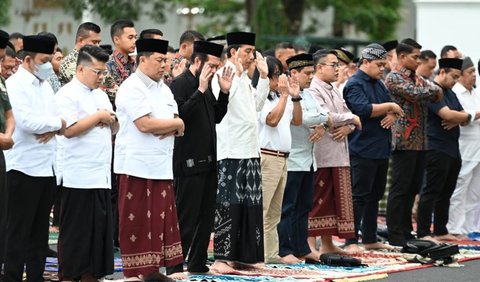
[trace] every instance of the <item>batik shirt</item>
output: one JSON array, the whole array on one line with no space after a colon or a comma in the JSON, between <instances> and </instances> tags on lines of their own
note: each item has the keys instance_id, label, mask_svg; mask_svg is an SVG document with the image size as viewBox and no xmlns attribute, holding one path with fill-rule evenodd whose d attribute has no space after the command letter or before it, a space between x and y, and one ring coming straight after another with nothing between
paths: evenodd
<instances>
[{"instance_id":1,"label":"batik shirt","mask_svg":"<svg viewBox=\"0 0 480 282\"><path fill-rule=\"evenodd\" d=\"M6 120L5 119L5 112L6 112L12 109L7 93L7 90L5 85L5 81L3 77L0 77L0 132L3 133L5 132L5 124Z\"/></svg>"},{"instance_id":2,"label":"batik shirt","mask_svg":"<svg viewBox=\"0 0 480 282\"><path fill-rule=\"evenodd\" d=\"M65 57L64 58L61 62L58 78L62 86L71 81L76 72L76 68L78 55L79 53L77 49L75 49Z\"/></svg>"},{"instance_id":3,"label":"batik shirt","mask_svg":"<svg viewBox=\"0 0 480 282\"><path fill-rule=\"evenodd\" d=\"M439 87L417 75L412 71L398 64L398 67L387 75L385 82L391 93L392 100L402 108L405 114L404 117L398 118L392 128L393 138L393 145L395 150L413 150L418 151L427 149L427 124L428 102L434 97L437 92L442 90Z\"/></svg>"},{"instance_id":4,"label":"batik shirt","mask_svg":"<svg viewBox=\"0 0 480 282\"><path fill-rule=\"evenodd\" d=\"M118 88L126 78L128 78L135 70L135 61L133 57L129 56L127 57L117 50L111 55L109 60L106 64L107 70L110 72L106 75L100 88L105 91L111 101L112 105L115 105L115 98Z\"/></svg>"}]
</instances>

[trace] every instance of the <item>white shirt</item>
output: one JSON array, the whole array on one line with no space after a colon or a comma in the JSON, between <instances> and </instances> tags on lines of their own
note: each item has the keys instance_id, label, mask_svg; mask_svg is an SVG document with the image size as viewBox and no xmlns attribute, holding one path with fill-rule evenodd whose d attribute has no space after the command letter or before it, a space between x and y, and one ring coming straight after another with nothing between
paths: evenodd
<instances>
[{"instance_id":1,"label":"white shirt","mask_svg":"<svg viewBox=\"0 0 480 282\"><path fill-rule=\"evenodd\" d=\"M265 100L269 92L269 78L264 79L260 78L256 90L252 85L246 71L239 77L235 75L230 89L228 109L226 114L219 125L216 126L217 134L217 160L230 159L247 159L259 157L259 145L257 129L257 112L262 110ZM217 75L216 74L212 80L212 90L217 99L220 91ZM231 66L235 71L235 65L228 60L225 66ZM220 68L216 73L222 75L223 68Z\"/></svg>"},{"instance_id":2,"label":"white shirt","mask_svg":"<svg viewBox=\"0 0 480 282\"><path fill-rule=\"evenodd\" d=\"M100 127L96 126L91 129L75 137L69 138L65 138L61 141L62 159L62 164L63 186L70 188L81 188L85 189L92 188L111 188L111 163L112 155L111 132L110 127ZM91 90L75 77L57 92L56 97L58 106L63 118L65 119L67 128L73 125L80 120L85 118L95 113L100 109L105 109L113 113L112 106L106 94L100 89Z\"/></svg>"},{"instance_id":3,"label":"white shirt","mask_svg":"<svg viewBox=\"0 0 480 282\"><path fill-rule=\"evenodd\" d=\"M302 99L300 102L302 107L302 118L303 124L298 126L291 125L292 145L288 159L287 168L288 166L288 171L310 171L313 165L313 170L316 171L317 167L314 151L314 143L310 142L308 139L311 133L311 126L322 124L327 122L328 118L328 113L309 92L304 91L301 93Z\"/></svg>"},{"instance_id":4,"label":"white shirt","mask_svg":"<svg viewBox=\"0 0 480 282\"><path fill-rule=\"evenodd\" d=\"M56 144L56 139L52 138L45 144L39 143L36 139L36 135L59 130L62 125L59 111L57 109L53 90L47 81L41 81L35 76L20 66L16 73L6 80L6 85L10 101L15 119L16 127L12 137L15 144L10 150L5 151L6 167L7 171L16 170L34 177L45 177L54 176L54 167Z\"/></svg>"},{"instance_id":5,"label":"white shirt","mask_svg":"<svg viewBox=\"0 0 480 282\"><path fill-rule=\"evenodd\" d=\"M173 171L172 164L174 140L175 136L171 136L161 139L149 133L141 133L135 125L134 121L143 116L148 115L153 118L158 119L173 119L178 112L178 108L171 91L162 81L156 82L150 79L138 69L121 84L116 95L117 116L120 124L120 128L116 138L114 162L114 172L118 174L125 174L147 179L155 179L159 180L164 179L169 180L173 179Z\"/></svg>"},{"instance_id":6,"label":"white shirt","mask_svg":"<svg viewBox=\"0 0 480 282\"><path fill-rule=\"evenodd\" d=\"M276 127L272 127L266 124L266 119L268 115L279 103L280 99L276 94L272 93L273 99L271 100L267 99L262 110L259 114L258 126L259 130L259 138L260 148L268 149L283 152L290 152L292 140L290 129L290 126L293 115L293 103L290 97L288 97L286 108L279 122Z\"/></svg>"},{"instance_id":7,"label":"white shirt","mask_svg":"<svg viewBox=\"0 0 480 282\"><path fill-rule=\"evenodd\" d=\"M474 120L469 124L465 126L461 126L460 128L459 147L461 155L462 160L471 161L480 161L480 120ZM468 91L464 86L457 82L451 90L457 95L457 97L465 111L471 114L473 119L475 115L476 111L480 111L480 93L477 93L473 88L472 92Z\"/></svg>"}]
</instances>

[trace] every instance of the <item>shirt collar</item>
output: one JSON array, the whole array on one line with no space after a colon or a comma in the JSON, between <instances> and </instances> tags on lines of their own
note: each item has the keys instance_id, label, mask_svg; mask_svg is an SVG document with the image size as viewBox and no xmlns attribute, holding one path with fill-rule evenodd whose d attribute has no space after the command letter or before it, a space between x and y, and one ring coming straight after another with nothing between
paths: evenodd
<instances>
[{"instance_id":1,"label":"shirt collar","mask_svg":"<svg viewBox=\"0 0 480 282\"><path fill-rule=\"evenodd\" d=\"M156 84L154 85L160 86L162 82L161 80L157 82L153 80L142 72L139 68L138 68L135 73L136 73L140 80L144 83L147 88L149 88L153 85Z\"/></svg>"},{"instance_id":2,"label":"shirt collar","mask_svg":"<svg viewBox=\"0 0 480 282\"><path fill-rule=\"evenodd\" d=\"M475 94L474 93L474 91L469 91L465 86L464 87L461 83L457 82L456 83L452 89L454 92L464 94L462 93L467 93L471 95Z\"/></svg>"},{"instance_id":3,"label":"shirt collar","mask_svg":"<svg viewBox=\"0 0 480 282\"><path fill-rule=\"evenodd\" d=\"M359 69L358 72L357 72L360 78L366 81L373 81L371 82L377 81L371 77L363 71Z\"/></svg>"},{"instance_id":4,"label":"shirt collar","mask_svg":"<svg viewBox=\"0 0 480 282\"><path fill-rule=\"evenodd\" d=\"M92 89L91 89L79 80L78 79L75 74L75 76L72 78L73 83L77 84L77 86L78 86L84 90L88 91L90 92L94 90Z\"/></svg>"},{"instance_id":5,"label":"shirt collar","mask_svg":"<svg viewBox=\"0 0 480 282\"><path fill-rule=\"evenodd\" d=\"M334 86L329 83L323 81L316 76L314 76L312 80L310 88L320 87L328 90L332 90Z\"/></svg>"},{"instance_id":6,"label":"shirt collar","mask_svg":"<svg viewBox=\"0 0 480 282\"><path fill-rule=\"evenodd\" d=\"M41 85L41 81L32 73L27 70L21 65L20 65L17 72L18 72L23 76L25 77L25 81L35 85L38 86L39 86Z\"/></svg>"},{"instance_id":7,"label":"shirt collar","mask_svg":"<svg viewBox=\"0 0 480 282\"><path fill-rule=\"evenodd\" d=\"M134 63L134 61L133 57L129 56L126 56L119 51L120 50L115 50L113 54L114 57L120 62L124 65L128 64L129 63Z\"/></svg>"},{"instance_id":8,"label":"shirt collar","mask_svg":"<svg viewBox=\"0 0 480 282\"><path fill-rule=\"evenodd\" d=\"M402 65L398 64L400 65L397 65L397 70L402 73L403 73L408 76L410 77L414 77L415 76L415 72L411 71L413 70L408 69Z\"/></svg>"}]
</instances>

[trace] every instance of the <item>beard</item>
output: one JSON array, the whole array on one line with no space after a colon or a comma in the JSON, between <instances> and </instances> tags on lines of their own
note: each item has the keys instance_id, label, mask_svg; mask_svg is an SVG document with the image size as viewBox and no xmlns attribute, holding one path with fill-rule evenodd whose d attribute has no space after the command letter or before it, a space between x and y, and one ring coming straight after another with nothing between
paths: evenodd
<instances>
[{"instance_id":1,"label":"beard","mask_svg":"<svg viewBox=\"0 0 480 282\"><path fill-rule=\"evenodd\" d=\"M200 75L202 71L205 64L205 62L201 62L200 66L199 67L195 72L195 74L194 74L197 79L201 78L200 77Z\"/></svg>"}]
</instances>

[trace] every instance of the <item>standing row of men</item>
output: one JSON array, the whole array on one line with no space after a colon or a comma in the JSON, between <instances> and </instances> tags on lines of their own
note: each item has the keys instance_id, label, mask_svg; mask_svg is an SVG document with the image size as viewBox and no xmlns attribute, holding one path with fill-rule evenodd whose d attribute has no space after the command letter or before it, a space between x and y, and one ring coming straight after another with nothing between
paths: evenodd
<instances>
[{"instance_id":1,"label":"standing row of men","mask_svg":"<svg viewBox=\"0 0 480 282\"><path fill-rule=\"evenodd\" d=\"M450 239L447 228L449 199L454 190L461 164L458 142L460 126L480 118L475 110L465 112L451 89L462 71L472 70L471 60L440 59L440 69L433 83L416 75L421 46L412 39L403 40L395 49L399 64L388 74L385 83L381 81L387 61L387 50L379 44L370 44L362 52L359 69L346 83L342 96L333 84L338 80L340 61L350 63L344 50L320 50L313 54L299 54L284 61L291 72L290 79L283 75L283 62L272 57L264 57L255 50L255 34L243 32L227 33L227 63L220 68L224 46L201 40L194 42L189 66L167 86L164 82L168 43L156 29L137 40L133 22L121 20L112 24L111 35L116 48L111 57L98 47L100 30L92 22L79 26L76 49L62 62L64 86L55 94L46 81L52 73L50 62L56 44L48 36L24 36L24 63L6 83L12 107L4 98L5 134L1 136L7 156L7 204L7 223L5 277L7 281L19 281L25 263L28 280L40 280L45 262L44 249L48 231L48 218L55 181L53 168L55 152L60 152L63 180L59 245L60 273L63 280L93 281L113 272L112 209L110 197L112 150L111 136L115 134L114 172L118 175L119 238L125 277L130 281L167 279L158 269L166 265L168 274L183 272L183 260L188 259L187 271L194 273L208 273L206 252L212 228L214 232L214 269L224 274L237 267L262 262L296 263L301 259L317 263L321 252L342 252L332 243L333 234L347 239L348 250L358 250L359 230L365 249L388 248L376 239L377 204L384 192L392 139L394 146L393 156L394 183L389 198L387 218L391 245L403 245L411 236L410 208L422 182L424 167L427 173L426 185L421 192L417 236L430 239L431 214L435 213L434 232L436 239ZM317 250L315 236L322 236L321 249ZM136 48L136 59L128 54ZM12 137L14 115L17 126Z\"/></svg>"}]
</instances>

